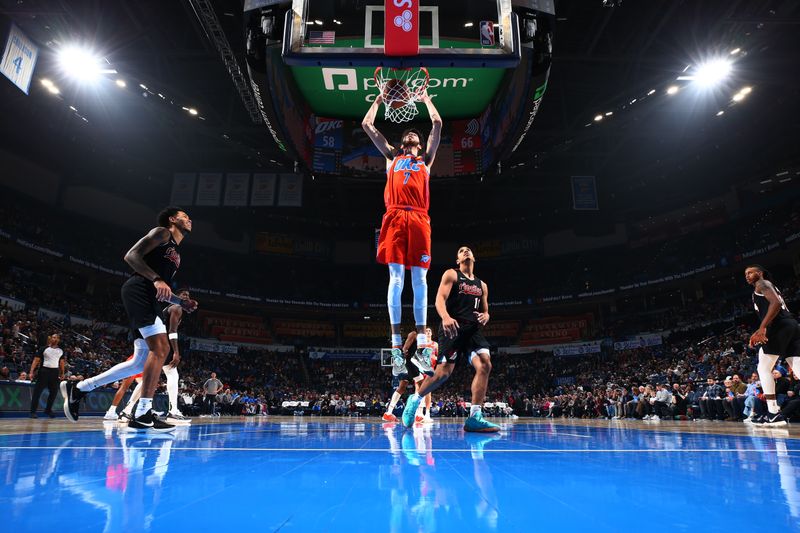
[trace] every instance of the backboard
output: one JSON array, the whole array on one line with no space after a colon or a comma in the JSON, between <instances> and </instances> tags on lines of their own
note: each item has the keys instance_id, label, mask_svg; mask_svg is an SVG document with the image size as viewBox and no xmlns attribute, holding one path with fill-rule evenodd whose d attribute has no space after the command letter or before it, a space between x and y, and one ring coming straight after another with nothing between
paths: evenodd
<instances>
[{"instance_id":1,"label":"backboard","mask_svg":"<svg viewBox=\"0 0 800 533\"><path fill-rule=\"evenodd\" d=\"M283 41L283 60L291 66L375 66L476 67L511 68L519 64L520 52L518 17L512 10L512 0L364 0L351 2L324 0L293 0L291 9L286 12ZM400 46L407 42L416 42L414 46Z\"/></svg>"}]
</instances>

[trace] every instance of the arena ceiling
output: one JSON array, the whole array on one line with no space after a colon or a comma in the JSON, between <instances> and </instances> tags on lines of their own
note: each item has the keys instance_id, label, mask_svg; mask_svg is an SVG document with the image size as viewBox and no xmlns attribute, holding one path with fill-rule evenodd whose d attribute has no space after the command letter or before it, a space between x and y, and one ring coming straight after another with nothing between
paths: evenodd
<instances>
[{"instance_id":1,"label":"arena ceiling","mask_svg":"<svg viewBox=\"0 0 800 533\"><path fill-rule=\"evenodd\" d=\"M448 180L440 186L453 188L451 207L496 196L498 205L510 197L542 213L559 205L554 214L569 212L569 175L597 175L602 206L606 212L631 212L634 218L658 207L671 208L721 192L780 163L797 163L798 111L797 54L800 49L800 4L789 0L684 1L666 0L635 1L561 0L556 2L557 23L550 81L541 108L523 145L490 181ZM192 0L119 2L99 0L1 0L0 7L6 23L12 21L45 48L28 97L5 80L0 85L3 146L68 170L72 179L95 183L134 195L168 191L171 173L186 169L291 170L263 124L253 123L218 52L199 23ZM36 80L49 72L57 76L52 51L72 39L94 46L127 81L126 88L85 89L63 82L59 98L48 93ZM741 48L729 86L701 95L687 88L670 97L664 93L686 67L714 54L727 54ZM346 189L351 199L374 199L376 182L320 181L307 188L306 208L341 210L335 199ZM234 30L240 26L241 1L216 0L212 2L221 25ZM742 85L754 88L747 100L731 105L731 97ZM184 108L198 109L198 116L190 115Z\"/></svg>"}]
</instances>

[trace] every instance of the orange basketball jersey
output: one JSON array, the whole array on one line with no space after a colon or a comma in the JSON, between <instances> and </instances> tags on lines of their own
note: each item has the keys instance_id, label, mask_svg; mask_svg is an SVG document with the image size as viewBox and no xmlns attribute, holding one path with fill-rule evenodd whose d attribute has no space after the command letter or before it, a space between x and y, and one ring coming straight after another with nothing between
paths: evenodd
<instances>
[{"instance_id":1,"label":"orange basketball jersey","mask_svg":"<svg viewBox=\"0 0 800 533\"><path fill-rule=\"evenodd\" d=\"M429 171L422 156L416 157L409 154L396 156L392 161L387 170L387 180L384 195L386 209L410 209L427 213L429 207Z\"/></svg>"}]
</instances>

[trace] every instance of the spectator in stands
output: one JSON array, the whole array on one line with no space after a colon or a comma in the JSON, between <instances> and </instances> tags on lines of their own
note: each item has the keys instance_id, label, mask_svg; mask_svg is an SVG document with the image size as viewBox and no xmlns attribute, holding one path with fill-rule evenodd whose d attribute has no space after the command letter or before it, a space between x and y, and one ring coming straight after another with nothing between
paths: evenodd
<instances>
[{"instance_id":1,"label":"spectator in stands","mask_svg":"<svg viewBox=\"0 0 800 533\"><path fill-rule=\"evenodd\" d=\"M743 413L745 394L747 390L747 385L741 381L741 377L735 373L731 378L730 382L727 386L725 400L723 404L727 415L725 421L739 421L743 418Z\"/></svg>"},{"instance_id":2,"label":"spectator in stands","mask_svg":"<svg viewBox=\"0 0 800 533\"><path fill-rule=\"evenodd\" d=\"M653 406L654 414L651 418L651 420L672 419L672 394L666 384L657 384L657 391L654 397Z\"/></svg>"},{"instance_id":3,"label":"spectator in stands","mask_svg":"<svg viewBox=\"0 0 800 533\"><path fill-rule=\"evenodd\" d=\"M758 372L753 372L750 377L750 381L746 388L744 401L743 414L746 422L751 422L756 418L764 414L763 407L759 404L763 403L757 398L761 392Z\"/></svg>"},{"instance_id":4,"label":"spectator in stands","mask_svg":"<svg viewBox=\"0 0 800 533\"><path fill-rule=\"evenodd\" d=\"M716 382L714 376L708 376L706 387L700 399L700 405L703 419L714 420L722 419L723 412L722 399L724 392L724 387Z\"/></svg>"},{"instance_id":5,"label":"spectator in stands","mask_svg":"<svg viewBox=\"0 0 800 533\"><path fill-rule=\"evenodd\" d=\"M28 374L24 371L20 373L15 381L21 383L31 383L31 382L28 378Z\"/></svg>"},{"instance_id":6,"label":"spectator in stands","mask_svg":"<svg viewBox=\"0 0 800 533\"><path fill-rule=\"evenodd\" d=\"M4 366L5 367L0 368L0 381L10 381L10 371L8 367Z\"/></svg>"},{"instance_id":7,"label":"spectator in stands","mask_svg":"<svg viewBox=\"0 0 800 533\"><path fill-rule=\"evenodd\" d=\"M775 394L776 400L779 406L783 404L787 398L787 394L791 387L791 382L786 376L786 371L783 367L774 369L772 373L775 380Z\"/></svg>"},{"instance_id":8,"label":"spectator in stands","mask_svg":"<svg viewBox=\"0 0 800 533\"><path fill-rule=\"evenodd\" d=\"M681 385L678 383L674 383L672 389L672 404L674 415L677 416L683 417L687 415L687 398L688 394L687 385Z\"/></svg>"}]
</instances>

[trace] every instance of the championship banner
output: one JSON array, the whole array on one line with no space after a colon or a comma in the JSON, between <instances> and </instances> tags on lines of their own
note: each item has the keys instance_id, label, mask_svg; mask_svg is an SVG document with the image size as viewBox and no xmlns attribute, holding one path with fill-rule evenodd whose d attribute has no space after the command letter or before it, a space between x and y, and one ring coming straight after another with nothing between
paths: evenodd
<instances>
[{"instance_id":1,"label":"championship banner","mask_svg":"<svg viewBox=\"0 0 800 533\"><path fill-rule=\"evenodd\" d=\"M277 174L266 174L261 173L253 175L253 180L252 190L250 206L273 206L275 201L275 191L277 178Z\"/></svg>"},{"instance_id":2,"label":"championship banner","mask_svg":"<svg viewBox=\"0 0 800 533\"><path fill-rule=\"evenodd\" d=\"M226 185L223 205L228 206L234 206L238 207L247 205L249 189L249 174L245 173L231 173L226 175Z\"/></svg>"},{"instance_id":3,"label":"championship banner","mask_svg":"<svg viewBox=\"0 0 800 533\"><path fill-rule=\"evenodd\" d=\"M30 84L37 60L38 56L38 46L33 43L16 25L12 24L10 30L0 65L0 71L13 83L26 94L28 94Z\"/></svg>"},{"instance_id":4,"label":"championship banner","mask_svg":"<svg viewBox=\"0 0 800 533\"><path fill-rule=\"evenodd\" d=\"M221 191L222 173L200 173L198 178L197 189L197 193L196 206L218 206L220 201Z\"/></svg>"},{"instance_id":5,"label":"championship banner","mask_svg":"<svg viewBox=\"0 0 800 533\"><path fill-rule=\"evenodd\" d=\"M385 0L384 54L388 56L416 56L419 51L419 0Z\"/></svg>"},{"instance_id":6,"label":"championship banner","mask_svg":"<svg viewBox=\"0 0 800 533\"><path fill-rule=\"evenodd\" d=\"M173 182L170 205L189 206L193 205L195 188L196 174L192 173L175 173L173 177Z\"/></svg>"},{"instance_id":7,"label":"championship banner","mask_svg":"<svg viewBox=\"0 0 800 533\"><path fill-rule=\"evenodd\" d=\"M294 207L298 207L302 206L302 199L303 179L302 175L292 174L280 174L280 180L278 202L278 206Z\"/></svg>"}]
</instances>

